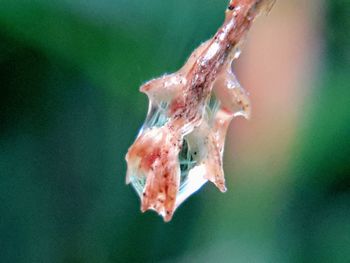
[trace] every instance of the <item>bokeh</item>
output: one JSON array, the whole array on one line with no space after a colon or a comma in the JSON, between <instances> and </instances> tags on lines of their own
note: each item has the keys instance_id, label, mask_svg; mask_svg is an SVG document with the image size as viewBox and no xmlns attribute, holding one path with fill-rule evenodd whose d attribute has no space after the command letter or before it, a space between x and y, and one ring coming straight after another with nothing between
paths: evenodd
<instances>
[{"instance_id":1,"label":"bokeh","mask_svg":"<svg viewBox=\"0 0 350 263\"><path fill-rule=\"evenodd\" d=\"M225 170L228 192L223 195L209 182L178 209L172 221L166 224L154 212L140 213L138 196L131 187L125 185L126 164L123 158L144 120L148 104L147 98L137 90L145 80L178 70L195 47L211 36L222 22L227 0L157 0L147 1L125 0L0 0L0 262L82 262L101 263L124 262L328 262L350 262L350 0L312 1L278 1L269 15L260 17L254 25L246 41L243 53L234 66L241 82L251 95L253 114L251 120L236 119L230 127L225 153Z\"/></svg>"}]
</instances>

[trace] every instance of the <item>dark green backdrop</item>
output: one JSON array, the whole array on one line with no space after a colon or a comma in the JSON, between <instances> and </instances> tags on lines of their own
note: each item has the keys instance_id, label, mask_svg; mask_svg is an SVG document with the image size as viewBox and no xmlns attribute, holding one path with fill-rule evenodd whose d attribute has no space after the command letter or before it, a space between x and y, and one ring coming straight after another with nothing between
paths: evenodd
<instances>
[{"instance_id":1,"label":"dark green backdrop","mask_svg":"<svg viewBox=\"0 0 350 263\"><path fill-rule=\"evenodd\" d=\"M286 262L350 262L350 66L350 2L343 0L327 1L324 22L326 61L312 100L301 122L286 176L290 182L283 195L274 194L275 187L255 181L251 187L241 188L237 185L227 196L208 185L179 209L171 223L165 224L153 213L140 214L139 201L132 188L124 185L126 167L124 157L144 118L147 107L147 98L138 92L139 85L150 78L179 68L192 49L211 35L222 21L226 1L194 0L157 0L147 1L125 0L54 1L36 0L28 1L0 0L0 262ZM269 174L268 169L255 173ZM240 200L230 206L231 199ZM282 207L277 214L275 206Z\"/></svg>"}]
</instances>

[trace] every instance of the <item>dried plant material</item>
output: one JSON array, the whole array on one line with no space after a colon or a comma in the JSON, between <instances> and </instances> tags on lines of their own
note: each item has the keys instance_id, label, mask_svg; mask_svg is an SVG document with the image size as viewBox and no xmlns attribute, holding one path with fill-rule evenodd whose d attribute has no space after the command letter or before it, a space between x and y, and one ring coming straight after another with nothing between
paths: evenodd
<instances>
[{"instance_id":1,"label":"dried plant material","mask_svg":"<svg viewBox=\"0 0 350 263\"><path fill-rule=\"evenodd\" d=\"M143 212L149 209L155 210L159 214L167 221L171 219L176 208L192 194L208 181L214 183L222 193L226 191L225 181L223 169L223 155L226 132L231 120L237 116L250 117L250 103L246 91L241 87L232 70L232 61L240 55L240 43L257 15L263 11L268 11L273 4L274 0L231 0L226 13L226 19L213 38L205 42L194 51L186 63L178 72L149 81L139 89L149 97L149 108L146 120L136 140L129 150L126 156L128 167L126 182L132 184L141 199L141 208Z\"/></svg>"}]
</instances>

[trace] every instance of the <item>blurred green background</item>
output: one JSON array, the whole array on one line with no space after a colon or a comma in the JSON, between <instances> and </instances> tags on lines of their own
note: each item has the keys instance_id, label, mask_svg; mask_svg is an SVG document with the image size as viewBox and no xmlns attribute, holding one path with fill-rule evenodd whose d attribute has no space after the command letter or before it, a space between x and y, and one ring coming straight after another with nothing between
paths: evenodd
<instances>
[{"instance_id":1,"label":"blurred green background","mask_svg":"<svg viewBox=\"0 0 350 263\"><path fill-rule=\"evenodd\" d=\"M125 155L145 117L148 101L137 89L144 81L179 68L193 49L214 33L222 21L226 0L157 0L147 1L125 0L21 0L0 0L0 262L298 262L350 262L350 15L350 0L320 1L279 1L269 17L261 17L248 42L242 58L236 64L243 83L251 93L255 114L249 122L238 120L230 128L225 157L225 171L229 192L223 195L209 183L179 208L171 222L165 225L152 211L141 215L138 198L130 186L125 186ZM318 33L304 45L304 38L291 37L302 51L304 61L315 61L304 69L292 59L279 63L282 52L257 50L270 58L262 62L268 70L266 85L272 88L277 77L287 85L276 86L276 93L259 86L258 70L250 70L255 64L249 62L249 55L257 64L260 60L250 52L262 42L288 49L281 36L271 33L276 27L289 34L297 33L285 29L296 27L293 21L301 21L299 27ZM284 65L307 73L302 79L305 84L302 92L294 92L289 82L280 71ZM276 103L288 92L292 93L294 106ZM264 111L263 102L269 99L270 110ZM248 84L256 77L254 85Z\"/></svg>"}]
</instances>

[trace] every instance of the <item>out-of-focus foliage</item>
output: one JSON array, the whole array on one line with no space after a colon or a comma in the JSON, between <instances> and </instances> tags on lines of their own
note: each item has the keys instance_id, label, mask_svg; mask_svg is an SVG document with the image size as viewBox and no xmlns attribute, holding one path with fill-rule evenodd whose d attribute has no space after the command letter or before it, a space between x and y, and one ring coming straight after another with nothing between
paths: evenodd
<instances>
[{"instance_id":1,"label":"out-of-focus foliage","mask_svg":"<svg viewBox=\"0 0 350 263\"><path fill-rule=\"evenodd\" d=\"M280 189L280 180L267 179L269 172L253 164L244 176L237 178L229 193L222 195L209 185L188 201L178 210L172 222L166 225L152 213L143 214L139 213L139 200L131 188L124 185L125 169L124 155L143 121L147 107L147 98L138 92L138 87L144 80L178 69L192 49L211 35L222 21L226 1L196 0L160 0L146 1L126 0L50 1L0 0L0 232L0 262L261 262L350 262L350 111L349 42L350 6L348 1L341 0L327 1L324 25L326 58L322 74L307 103L289 162L282 177L288 182ZM227 171L227 177L235 176L233 172Z\"/></svg>"},{"instance_id":2,"label":"out-of-focus foliage","mask_svg":"<svg viewBox=\"0 0 350 263\"><path fill-rule=\"evenodd\" d=\"M286 251L291 251L290 257L297 262L350 262L350 256L350 123L350 87L349 83L350 77L350 55L349 51L350 41L350 19L348 15L350 8L350 1L333 1L328 3L325 25L325 34L327 41L327 52L326 59L328 63L324 67L324 74L319 80L320 85L313 93L310 99L310 111L306 112L306 117L302 125L301 138L294 151L293 164L290 175L294 181L292 185L294 193L286 206L288 212L283 216L282 227L288 222L287 230L283 235L284 240L291 239L283 244Z\"/></svg>"}]
</instances>

